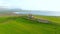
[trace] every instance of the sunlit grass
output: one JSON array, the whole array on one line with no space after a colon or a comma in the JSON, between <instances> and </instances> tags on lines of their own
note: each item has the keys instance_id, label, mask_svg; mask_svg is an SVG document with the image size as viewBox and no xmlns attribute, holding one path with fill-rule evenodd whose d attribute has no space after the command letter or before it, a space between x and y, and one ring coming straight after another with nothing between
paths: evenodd
<instances>
[{"instance_id":1,"label":"sunlit grass","mask_svg":"<svg viewBox=\"0 0 60 34\"><path fill-rule=\"evenodd\" d=\"M0 34L60 34L60 25L50 24L46 24L35 22L28 20L21 18L23 17L18 18L20 17L14 17L16 16L12 17L11 16L9 17L0 17L0 22L1 20L0 25ZM58 19L56 18L54 17L44 17L42 18L48 19L52 21L59 22L58 21ZM57 19L57 21L55 21L56 19ZM37 17L40 18L42 17ZM53 19L52 20L52 18L53 18Z\"/></svg>"}]
</instances>

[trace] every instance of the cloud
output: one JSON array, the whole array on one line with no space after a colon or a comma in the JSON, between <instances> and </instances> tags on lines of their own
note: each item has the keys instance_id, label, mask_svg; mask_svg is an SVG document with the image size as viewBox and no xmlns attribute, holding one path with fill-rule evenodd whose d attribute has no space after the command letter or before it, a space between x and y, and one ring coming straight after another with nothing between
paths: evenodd
<instances>
[{"instance_id":1,"label":"cloud","mask_svg":"<svg viewBox=\"0 0 60 34\"><path fill-rule=\"evenodd\" d=\"M60 11L60 0L0 0L0 6L7 6L9 8L21 8L27 10L42 10L55 11Z\"/></svg>"},{"instance_id":2,"label":"cloud","mask_svg":"<svg viewBox=\"0 0 60 34\"><path fill-rule=\"evenodd\" d=\"M36 10L43 10L56 11L60 11L60 1L59 3L60 0L24 0L22 3L21 7L24 9L28 9L31 10L29 9Z\"/></svg>"},{"instance_id":3,"label":"cloud","mask_svg":"<svg viewBox=\"0 0 60 34\"><path fill-rule=\"evenodd\" d=\"M16 7L17 8L19 6L20 2L19 0L0 0L0 6L8 8L15 8Z\"/></svg>"}]
</instances>

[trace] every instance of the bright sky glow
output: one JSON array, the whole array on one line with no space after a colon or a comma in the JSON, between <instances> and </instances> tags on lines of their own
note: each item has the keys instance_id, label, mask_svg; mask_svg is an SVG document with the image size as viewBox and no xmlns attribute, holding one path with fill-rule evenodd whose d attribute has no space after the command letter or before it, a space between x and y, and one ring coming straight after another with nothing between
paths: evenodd
<instances>
[{"instance_id":1,"label":"bright sky glow","mask_svg":"<svg viewBox=\"0 0 60 34\"><path fill-rule=\"evenodd\" d=\"M12 8L21 8L25 10L42 10L55 11L60 11L60 0L0 0L0 5L1 7Z\"/></svg>"}]
</instances>

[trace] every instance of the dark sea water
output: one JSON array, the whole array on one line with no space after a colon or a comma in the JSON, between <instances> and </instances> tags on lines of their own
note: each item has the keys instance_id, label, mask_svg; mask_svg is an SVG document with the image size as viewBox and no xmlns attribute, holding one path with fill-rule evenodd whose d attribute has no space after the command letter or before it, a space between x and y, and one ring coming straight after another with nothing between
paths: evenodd
<instances>
[{"instance_id":1,"label":"dark sea water","mask_svg":"<svg viewBox=\"0 0 60 34\"><path fill-rule=\"evenodd\" d=\"M39 15L50 16L60 16L60 12L50 11L29 11L25 12L15 12L13 13L20 14L32 14Z\"/></svg>"}]
</instances>

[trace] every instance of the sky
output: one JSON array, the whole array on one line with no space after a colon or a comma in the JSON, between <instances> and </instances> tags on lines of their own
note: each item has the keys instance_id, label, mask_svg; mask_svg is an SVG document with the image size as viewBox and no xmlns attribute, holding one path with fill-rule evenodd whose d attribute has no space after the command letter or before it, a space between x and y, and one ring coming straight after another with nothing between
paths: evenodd
<instances>
[{"instance_id":1,"label":"sky","mask_svg":"<svg viewBox=\"0 0 60 34\"><path fill-rule=\"evenodd\" d=\"M41 10L54 11L59 11L60 13L60 0L0 0L0 7L7 8L20 8L24 10Z\"/></svg>"}]
</instances>

